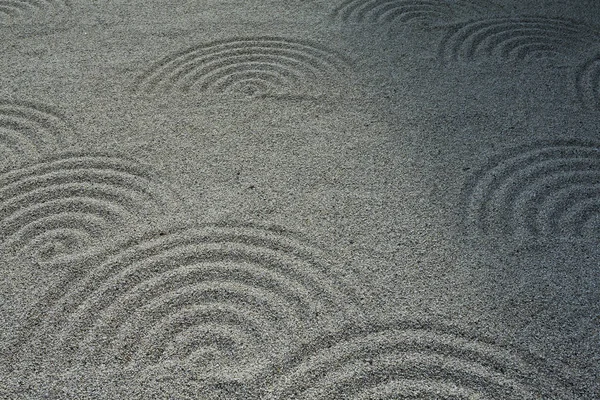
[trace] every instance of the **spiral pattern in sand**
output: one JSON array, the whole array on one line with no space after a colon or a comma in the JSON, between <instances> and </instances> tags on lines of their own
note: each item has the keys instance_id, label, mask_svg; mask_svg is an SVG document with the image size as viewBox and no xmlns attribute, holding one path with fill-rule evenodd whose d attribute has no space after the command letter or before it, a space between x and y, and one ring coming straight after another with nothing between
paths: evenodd
<instances>
[{"instance_id":1,"label":"spiral pattern in sand","mask_svg":"<svg viewBox=\"0 0 600 400\"><path fill-rule=\"evenodd\" d=\"M464 197L466 206L465 211L468 229L474 229L481 235L495 240L502 237L521 241L547 239L561 239L596 242L600 237L600 143L575 140L565 140L535 143L511 149L498 157L492 159L478 172L471 177L465 189Z\"/></svg>"},{"instance_id":2,"label":"spiral pattern in sand","mask_svg":"<svg viewBox=\"0 0 600 400\"><path fill-rule=\"evenodd\" d=\"M48 261L60 256L75 253L95 244L118 228L122 229L126 223L135 221L142 222L151 212L162 213L175 201L175 195L153 175L148 167L130 159L100 154L64 153L0 175L0 245L6 251L32 256L39 261Z\"/></svg>"},{"instance_id":3,"label":"spiral pattern in sand","mask_svg":"<svg viewBox=\"0 0 600 400\"><path fill-rule=\"evenodd\" d=\"M317 43L307 41L273 37L259 37L255 38L239 38L214 42L189 49L164 58L138 77L134 84L134 90L144 92L165 92L173 90L188 92L194 90L219 94L238 95L249 97L275 95L320 95L328 84L338 80L348 73L348 62L344 56Z\"/></svg>"},{"instance_id":4,"label":"spiral pattern in sand","mask_svg":"<svg viewBox=\"0 0 600 400\"><path fill-rule=\"evenodd\" d=\"M341 317L347 318L359 311L351 294L328 275L330 267L322 253L282 231L246 226L211 226L178 229L153 233L127 243L79 278L73 279L43 300L46 305L43 320L34 323L31 332L38 340L37 345L25 344L25 349L37 346L44 349L53 349L44 358L52 359L51 354L57 354L71 365L114 365L153 376L162 376L183 371L194 376L194 380L203 384L218 382L242 382L259 372L277 354L289 351L300 338L326 327Z\"/></svg>"},{"instance_id":5,"label":"spiral pattern in sand","mask_svg":"<svg viewBox=\"0 0 600 400\"><path fill-rule=\"evenodd\" d=\"M524 63L544 59L558 60L572 63L572 56L579 50L584 50L600 39L599 33L582 23L560 18L529 16L517 17L484 19L456 25L452 27L442 41L439 48L439 58L443 63L468 62L486 60L492 60L502 62Z\"/></svg>"},{"instance_id":6,"label":"spiral pattern in sand","mask_svg":"<svg viewBox=\"0 0 600 400\"><path fill-rule=\"evenodd\" d=\"M332 19L347 23L369 23L374 24L407 23L415 22L425 24L456 22L465 19L471 19L491 11L499 12L499 7L490 1L481 0L477 1L458 0L347 0L336 7L332 14Z\"/></svg>"},{"instance_id":7,"label":"spiral pattern in sand","mask_svg":"<svg viewBox=\"0 0 600 400\"><path fill-rule=\"evenodd\" d=\"M34 160L43 155L63 149L72 144L73 134L73 129L65 117L51 107L26 101L5 101L0 101L0 152L2 156L0 160L0 170L16 166L26 160Z\"/></svg>"},{"instance_id":8,"label":"spiral pattern in sand","mask_svg":"<svg viewBox=\"0 0 600 400\"><path fill-rule=\"evenodd\" d=\"M293 399L463 399L537 399L541 398L564 399L575 398L560 378L555 378L555 373L546 373L547 367L540 361L514 350L496 345L493 341L464 334L453 327L437 326L415 322L402 322L394 324L390 323L383 326L355 327L324 337L308 345L277 368L275 381L267 390L262 398L274 400Z\"/></svg>"}]
</instances>

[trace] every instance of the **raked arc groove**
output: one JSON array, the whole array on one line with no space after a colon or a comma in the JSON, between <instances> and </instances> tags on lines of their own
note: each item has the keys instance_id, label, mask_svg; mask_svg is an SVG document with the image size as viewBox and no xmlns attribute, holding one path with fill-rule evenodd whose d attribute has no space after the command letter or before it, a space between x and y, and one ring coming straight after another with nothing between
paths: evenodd
<instances>
[{"instance_id":1,"label":"raked arc groove","mask_svg":"<svg viewBox=\"0 0 600 400\"><path fill-rule=\"evenodd\" d=\"M66 150L74 142L74 129L62 113L47 105L26 101L0 100L0 153L3 157L0 161L0 171L8 168L17 166L24 161L31 161L53 152Z\"/></svg>"},{"instance_id":2,"label":"raked arc groove","mask_svg":"<svg viewBox=\"0 0 600 400\"><path fill-rule=\"evenodd\" d=\"M596 111L600 111L600 55L596 55L585 62L576 70L575 79L575 86L577 95L582 106L588 109Z\"/></svg>"},{"instance_id":3,"label":"raked arc groove","mask_svg":"<svg viewBox=\"0 0 600 400\"><path fill-rule=\"evenodd\" d=\"M276 95L322 95L324 90L323 82L338 82L343 83L350 70L350 62L341 54L315 42L277 37L251 37L222 40L190 48L166 57L156 63L136 78L132 88L137 92L156 93L175 91L187 92L196 91L215 94L238 95L249 97Z\"/></svg>"},{"instance_id":4,"label":"raked arc groove","mask_svg":"<svg viewBox=\"0 0 600 400\"><path fill-rule=\"evenodd\" d=\"M274 378L264 378L271 381L261 398L272 400L295 399L424 399L537 399L541 398L566 399L577 398L564 377L553 371L541 361L510 348L497 345L493 341L472 336L452 327L412 321L401 321L359 327L351 326L310 343L291 356L273 371Z\"/></svg>"},{"instance_id":5,"label":"raked arc groove","mask_svg":"<svg viewBox=\"0 0 600 400\"><path fill-rule=\"evenodd\" d=\"M32 17L37 13L51 12L54 10L67 9L71 7L70 1L66 0L0 0L0 25L11 21L12 20L27 19Z\"/></svg>"},{"instance_id":6,"label":"raked arc groove","mask_svg":"<svg viewBox=\"0 0 600 400\"><path fill-rule=\"evenodd\" d=\"M490 12L495 13L501 13L502 9L490 1L481 0L477 1L470 1L460 0L456 1L438 0L346 0L338 5L333 11L331 16L333 20L345 23L384 24L401 23L416 23L429 24L458 22L465 19L471 19L482 16Z\"/></svg>"},{"instance_id":7,"label":"raked arc groove","mask_svg":"<svg viewBox=\"0 0 600 400\"><path fill-rule=\"evenodd\" d=\"M147 375L164 375L177 370L188 371L201 382L242 382L254 376L279 354L287 352L302 338L329 326L340 318L351 318L361 313L352 292L329 274L329 266L318 250L281 231L248 226L210 225L199 227L156 231L118 246L117 251L97 262L82 276L74 277L43 299L43 317L32 321L29 332L34 339L22 345L22 349L48 349L42 359L52 359L54 354L72 365L113 365Z\"/></svg>"},{"instance_id":8,"label":"raked arc groove","mask_svg":"<svg viewBox=\"0 0 600 400\"><path fill-rule=\"evenodd\" d=\"M107 154L67 152L52 156L0 175L0 246L6 251L31 257L39 261L48 261L58 257L76 253L100 242L116 228L122 229L127 222L147 218L153 214L162 214L177 201L177 195L154 174L151 168L132 159Z\"/></svg>"},{"instance_id":9,"label":"raked arc groove","mask_svg":"<svg viewBox=\"0 0 600 400\"><path fill-rule=\"evenodd\" d=\"M600 34L596 29L579 22L566 19L535 16L522 16L516 17L488 18L457 24L450 28L442 40L439 47L439 58L442 63L447 64L459 62L490 61L520 63L530 63L542 59L573 63L573 56L578 50L585 51L600 39Z\"/></svg>"},{"instance_id":10,"label":"raked arc groove","mask_svg":"<svg viewBox=\"0 0 600 400\"><path fill-rule=\"evenodd\" d=\"M522 242L555 239L597 243L600 238L600 143L574 139L536 142L510 149L491 159L477 172L470 177L464 189L465 214L466 230L496 240L501 238Z\"/></svg>"},{"instance_id":11,"label":"raked arc groove","mask_svg":"<svg viewBox=\"0 0 600 400\"><path fill-rule=\"evenodd\" d=\"M71 26L73 7L70 0L0 0L0 32L15 34L19 36L26 36L53 32L54 31L67 29Z\"/></svg>"}]
</instances>

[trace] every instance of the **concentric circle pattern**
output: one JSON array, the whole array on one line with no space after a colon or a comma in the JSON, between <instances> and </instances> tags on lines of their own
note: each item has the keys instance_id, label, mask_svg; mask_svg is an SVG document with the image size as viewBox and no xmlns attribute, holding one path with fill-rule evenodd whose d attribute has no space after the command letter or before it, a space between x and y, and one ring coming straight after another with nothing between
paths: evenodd
<instances>
[{"instance_id":1,"label":"concentric circle pattern","mask_svg":"<svg viewBox=\"0 0 600 400\"><path fill-rule=\"evenodd\" d=\"M339 318L350 318L359 312L352 294L343 286L336 284L329 275L329 266L319 251L279 231L243 226L206 226L198 228L157 232L127 243L82 276L75 277L43 299L44 316L32 321L30 333L36 339L23 345L23 350L34 347L49 350L39 357L50 360L57 354L70 365L114 365L146 375L190 374L197 383L242 382L258 373L273 359L291 349L298 340L326 328Z\"/></svg>"},{"instance_id":2,"label":"concentric circle pattern","mask_svg":"<svg viewBox=\"0 0 600 400\"><path fill-rule=\"evenodd\" d=\"M324 82L333 82L348 74L349 63L343 56L319 44L307 41L273 37L258 37L256 38L239 38L214 42L189 49L164 58L138 77L134 84L134 90L144 92L164 92L174 90L185 92L196 91L250 97L276 95L323 95Z\"/></svg>"},{"instance_id":3,"label":"concentric circle pattern","mask_svg":"<svg viewBox=\"0 0 600 400\"><path fill-rule=\"evenodd\" d=\"M530 144L512 149L493 159L470 179L465 189L465 212L468 229L474 229L479 234L495 240L502 237L520 240L561 239L597 242L600 237L600 143L575 140L563 140Z\"/></svg>"},{"instance_id":4,"label":"concentric circle pattern","mask_svg":"<svg viewBox=\"0 0 600 400\"><path fill-rule=\"evenodd\" d=\"M451 63L460 61L467 62L485 60L492 60L506 62L532 62L540 59L569 60L575 50L587 48L597 42L600 38L597 32L584 24L578 22L560 18L539 17L533 16L494 18L478 20L456 25L451 28L440 44L439 57L443 63Z\"/></svg>"},{"instance_id":5,"label":"concentric circle pattern","mask_svg":"<svg viewBox=\"0 0 600 400\"><path fill-rule=\"evenodd\" d=\"M277 368L274 381L265 392L265 399L443 399L567 399L576 398L564 382L541 361L509 348L496 345L493 341L465 334L452 327L441 327L415 322L403 322L379 326L353 327L322 338L308 345Z\"/></svg>"},{"instance_id":6,"label":"concentric circle pattern","mask_svg":"<svg viewBox=\"0 0 600 400\"><path fill-rule=\"evenodd\" d=\"M26 101L5 101L0 101L0 171L20 164L25 160L34 160L43 155L60 150L72 144L73 136L73 130L65 117L51 107Z\"/></svg>"},{"instance_id":7,"label":"concentric circle pattern","mask_svg":"<svg viewBox=\"0 0 600 400\"><path fill-rule=\"evenodd\" d=\"M369 23L374 24L407 23L412 22L426 24L457 22L463 19L471 19L481 15L482 13L500 10L495 4L489 1L480 0L374 0L346 0L333 10L332 19L347 23Z\"/></svg>"},{"instance_id":8,"label":"concentric circle pattern","mask_svg":"<svg viewBox=\"0 0 600 400\"><path fill-rule=\"evenodd\" d=\"M167 187L159 183L147 167L133 160L108 155L65 153L0 175L0 246L5 251L32 256L37 259L47 261L60 256L77 252L95 244L128 222L137 221L141 222L152 213L164 213L175 195Z\"/></svg>"}]
</instances>

